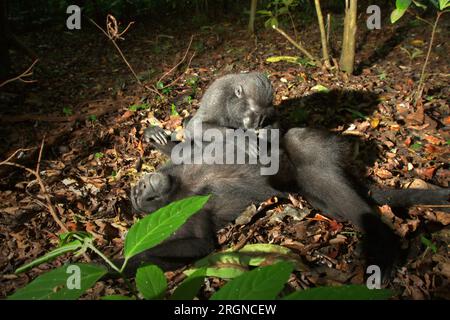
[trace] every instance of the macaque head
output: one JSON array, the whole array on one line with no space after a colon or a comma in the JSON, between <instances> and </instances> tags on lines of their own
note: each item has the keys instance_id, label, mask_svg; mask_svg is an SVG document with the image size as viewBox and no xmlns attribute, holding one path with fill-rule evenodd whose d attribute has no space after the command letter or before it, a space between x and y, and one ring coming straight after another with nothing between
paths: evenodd
<instances>
[{"instance_id":1,"label":"macaque head","mask_svg":"<svg viewBox=\"0 0 450 320\"><path fill-rule=\"evenodd\" d=\"M172 192L172 180L170 176L164 173L156 172L145 175L141 178L136 185L131 188L131 199L134 210L148 214L153 212L166 205L170 202L170 195Z\"/></svg>"},{"instance_id":2,"label":"macaque head","mask_svg":"<svg viewBox=\"0 0 450 320\"><path fill-rule=\"evenodd\" d=\"M250 73L240 75L234 86L233 98L229 102L228 107L230 116L234 118L234 122L238 123L241 128L248 129L257 129L262 128L270 124L271 118L273 118L274 110L272 103L273 95L273 89L269 79L263 73Z\"/></svg>"}]
</instances>

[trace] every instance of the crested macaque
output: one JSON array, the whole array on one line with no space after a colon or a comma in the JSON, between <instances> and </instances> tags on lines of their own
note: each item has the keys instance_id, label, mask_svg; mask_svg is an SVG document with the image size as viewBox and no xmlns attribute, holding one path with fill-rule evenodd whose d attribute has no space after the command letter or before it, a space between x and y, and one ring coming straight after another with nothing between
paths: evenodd
<instances>
[{"instance_id":1,"label":"crested macaque","mask_svg":"<svg viewBox=\"0 0 450 320\"><path fill-rule=\"evenodd\" d=\"M273 89L270 81L265 74L257 72L249 72L251 73L233 74L229 74L215 80L206 91L200 102L200 106L193 118L187 123L184 133L186 139L190 140L199 141L203 141L203 131L210 129L214 129L218 130L224 134L226 129L233 129L256 130L262 128L274 128L278 126L275 117L275 111L272 104L273 94ZM170 150L176 142L170 141L164 130L156 126L153 126L145 130L144 139L148 142L156 142L161 150Z\"/></svg>"},{"instance_id":2,"label":"crested macaque","mask_svg":"<svg viewBox=\"0 0 450 320\"><path fill-rule=\"evenodd\" d=\"M375 189L370 195L362 190L357 190L347 177L345 170L349 148L347 144L342 138L317 129L293 128L286 133L281 142L279 173L272 176L264 176L260 174L260 165L188 164L176 165L169 163L154 173L145 175L131 191L132 206L139 212L150 213L171 202L188 196L211 194L212 196L204 208L188 220L175 235L161 244L137 256L130 261L128 271L133 270L142 263L155 263L165 269L175 268L208 254L215 248L215 233L226 224L233 221L251 203L260 203L271 196L286 197L288 193L299 193L315 207L339 221L350 220L358 229L366 234L367 244L366 252L369 263L375 263L388 273L390 264L398 249L398 238L381 221L369 203L380 204L399 203L408 205L429 203L434 204L446 203L450 194L448 190L396 190L393 194L387 190ZM411 191L414 191L414 197L410 198ZM182 143L194 144L190 140Z\"/></svg>"}]
</instances>

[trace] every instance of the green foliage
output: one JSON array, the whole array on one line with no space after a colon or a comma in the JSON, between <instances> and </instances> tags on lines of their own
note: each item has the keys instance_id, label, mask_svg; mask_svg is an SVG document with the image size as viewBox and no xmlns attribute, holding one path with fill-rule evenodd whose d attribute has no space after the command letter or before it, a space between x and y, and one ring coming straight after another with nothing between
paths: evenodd
<instances>
[{"instance_id":1,"label":"green foliage","mask_svg":"<svg viewBox=\"0 0 450 320\"><path fill-rule=\"evenodd\" d=\"M178 114L176 106L173 102L171 105L171 115L174 116L179 116L179 112Z\"/></svg>"},{"instance_id":2,"label":"green foliage","mask_svg":"<svg viewBox=\"0 0 450 320\"><path fill-rule=\"evenodd\" d=\"M410 148L416 151L420 150L422 147L422 143L418 142L415 143L410 146Z\"/></svg>"},{"instance_id":3,"label":"green foliage","mask_svg":"<svg viewBox=\"0 0 450 320\"><path fill-rule=\"evenodd\" d=\"M421 236L421 240L422 244L424 244L427 248L431 249L434 253L437 253L437 248L436 244L435 244L430 240L425 237L426 236Z\"/></svg>"},{"instance_id":4,"label":"green foliage","mask_svg":"<svg viewBox=\"0 0 450 320\"><path fill-rule=\"evenodd\" d=\"M293 265L288 262L280 262L273 265L257 268L238 277L225 285L211 297L211 300L266 300L275 299L278 294L283 288L293 269Z\"/></svg>"},{"instance_id":5,"label":"green foliage","mask_svg":"<svg viewBox=\"0 0 450 320\"><path fill-rule=\"evenodd\" d=\"M241 299L273 299L277 298L293 270L302 270L302 266L289 248L271 244L250 244L237 251L230 249L223 252L213 254L197 262L194 269L188 270L188 276L175 290L169 300L194 299L203 284L206 276L217 276L231 280L210 298L214 300ZM166 239L190 217L203 207L210 196L195 196L174 202L160 209L134 224L126 235L124 252L125 260L124 267L129 258L160 243ZM55 269L38 277L29 284L12 295L8 299L77 299L107 272L106 267L87 264L73 264ZM316 288L292 293L284 299L385 299L393 294L388 290L372 290L359 286L348 286L336 288ZM102 257L114 270L120 270L93 245L93 237L85 232L69 232L59 235L60 247L40 258L18 269L17 272L21 272L61 254L76 251L79 255L87 249L91 249ZM162 270L153 264L138 269L136 275L136 288L145 299L162 299L167 292L167 281ZM102 300L129 300L139 298L119 295L102 296ZM425 238L424 243L432 248L433 243ZM125 279L130 288L134 292L129 281ZM260 266L252 270L248 271L252 266Z\"/></svg>"},{"instance_id":6,"label":"green foliage","mask_svg":"<svg viewBox=\"0 0 450 320\"><path fill-rule=\"evenodd\" d=\"M258 10L256 13L266 18L265 25L266 28L270 28L273 26L278 27L280 17L290 14L290 11L294 8L299 5L300 1L296 0L271 0L267 6L267 10Z\"/></svg>"},{"instance_id":7,"label":"green foliage","mask_svg":"<svg viewBox=\"0 0 450 320\"><path fill-rule=\"evenodd\" d=\"M98 152L94 154L95 159L100 159L104 157L104 154L102 152Z\"/></svg>"},{"instance_id":8,"label":"green foliage","mask_svg":"<svg viewBox=\"0 0 450 320\"><path fill-rule=\"evenodd\" d=\"M204 281L206 274L205 269L201 268L194 272L179 285L169 299L172 300L192 300L197 294L199 290L204 283Z\"/></svg>"},{"instance_id":9,"label":"green foliage","mask_svg":"<svg viewBox=\"0 0 450 320\"><path fill-rule=\"evenodd\" d=\"M42 275L37 278L25 287L20 289L7 299L14 300L72 300L78 298L107 272L106 268L99 266L88 264L74 264L60 267ZM72 280L70 279L72 271L68 268L79 268L80 271L79 288L68 288L68 282Z\"/></svg>"},{"instance_id":10,"label":"green foliage","mask_svg":"<svg viewBox=\"0 0 450 320\"><path fill-rule=\"evenodd\" d=\"M75 251L81 248L82 246L82 242L78 240L75 240L69 243L65 244L64 244L41 257L36 259L29 263L17 269L15 272L17 274L21 273L30 269L35 266L39 265L43 263L51 260L61 255L66 253Z\"/></svg>"},{"instance_id":11,"label":"green foliage","mask_svg":"<svg viewBox=\"0 0 450 320\"><path fill-rule=\"evenodd\" d=\"M314 86L311 89L311 91L314 91L323 93L327 93L331 90L330 89L320 84L318 84Z\"/></svg>"},{"instance_id":12,"label":"green foliage","mask_svg":"<svg viewBox=\"0 0 450 320\"><path fill-rule=\"evenodd\" d=\"M88 118L88 120L92 122L96 122L97 120L97 119L96 115L89 115Z\"/></svg>"},{"instance_id":13,"label":"green foliage","mask_svg":"<svg viewBox=\"0 0 450 320\"><path fill-rule=\"evenodd\" d=\"M126 260L143 251L151 248L160 243L171 235L191 216L201 209L208 200L210 196L195 196L174 202L145 217L133 225L130 229L125 240L124 251L124 256Z\"/></svg>"},{"instance_id":14,"label":"green foliage","mask_svg":"<svg viewBox=\"0 0 450 320\"><path fill-rule=\"evenodd\" d=\"M143 103L141 104L134 104L128 107L128 108L130 111L147 110L151 107L150 106L148 103Z\"/></svg>"},{"instance_id":15,"label":"green foliage","mask_svg":"<svg viewBox=\"0 0 450 320\"><path fill-rule=\"evenodd\" d=\"M406 53L411 61L418 57L424 56L423 55L423 51L417 48L414 48L411 52L407 49L403 47L400 47L400 49Z\"/></svg>"},{"instance_id":16,"label":"green foliage","mask_svg":"<svg viewBox=\"0 0 450 320\"><path fill-rule=\"evenodd\" d=\"M73 115L73 111L71 107L63 107L63 113L65 116L69 116Z\"/></svg>"},{"instance_id":17,"label":"green foliage","mask_svg":"<svg viewBox=\"0 0 450 320\"><path fill-rule=\"evenodd\" d=\"M385 300L392 297L393 293L391 290L383 289L368 289L367 287L359 285L347 285L349 286L331 287L321 287L304 290L300 290L288 295L283 298L285 300Z\"/></svg>"},{"instance_id":18,"label":"green foliage","mask_svg":"<svg viewBox=\"0 0 450 320\"><path fill-rule=\"evenodd\" d=\"M163 297L165 292L167 288L167 282L163 272L160 268L154 265L149 265L138 269L136 275L136 285L140 293L148 300L155 299L159 299Z\"/></svg>"},{"instance_id":19,"label":"green foliage","mask_svg":"<svg viewBox=\"0 0 450 320\"><path fill-rule=\"evenodd\" d=\"M412 1L413 0L396 0L396 9L391 13L390 20L391 18L391 23L394 23L401 18L409 7Z\"/></svg>"},{"instance_id":20,"label":"green foliage","mask_svg":"<svg viewBox=\"0 0 450 320\"><path fill-rule=\"evenodd\" d=\"M396 0L396 9L392 12L390 17L391 23L394 23L400 19L411 5L411 3L414 3L414 5L422 9L426 9L427 7L426 5L421 2L417 0ZM443 11L450 7L450 0L428 0L437 10L442 11Z\"/></svg>"},{"instance_id":21,"label":"green foliage","mask_svg":"<svg viewBox=\"0 0 450 320\"><path fill-rule=\"evenodd\" d=\"M194 268L185 271L185 274L189 275L199 268L205 269L205 275L217 277L225 279L232 279L237 277L248 271L250 266L258 266L271 264L282 261L289 261L294 264L296 270L304 270L306 269L298 260L289 248L272 244L249 244L237 251L231 249L221 252L212 254L198 261L194 264Z\"/></svg>"}]
</instances>

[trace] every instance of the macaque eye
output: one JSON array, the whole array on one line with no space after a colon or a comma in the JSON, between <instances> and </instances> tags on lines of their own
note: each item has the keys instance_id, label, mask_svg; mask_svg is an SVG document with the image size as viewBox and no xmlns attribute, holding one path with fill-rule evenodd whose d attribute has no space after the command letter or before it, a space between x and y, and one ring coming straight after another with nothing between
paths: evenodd
<instances>
[{"instance_id":1,"label":"macaque eye","mask_svg":"<svg viewBox=\"0 0 450 320\"><path fill-rule=\"evenodd\" d=\"M241 85L238 85L235 89L235 94L238 98L242 98L243 89Z\"/></svg>"}]
</instances>

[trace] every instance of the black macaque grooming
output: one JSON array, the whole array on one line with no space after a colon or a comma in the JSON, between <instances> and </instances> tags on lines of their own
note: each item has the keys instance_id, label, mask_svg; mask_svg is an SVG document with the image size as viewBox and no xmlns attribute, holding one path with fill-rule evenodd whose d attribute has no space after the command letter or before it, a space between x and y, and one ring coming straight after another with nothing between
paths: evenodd
<instances>
[{"instance_id":1,"label":"black macaque grooming","mask_svg":"<svg viewBox=\"0 0 450 320\"><path fill-rule=\"evenodd\" d=\"M214 81L206 91L201 100L199 108L194 116L187 124L185 131L185 137L190 140L200 141L204 140L202 135L205 130L213 128L219 130L224 134L226 129L235 129L256 130L265 127L276 127L278 122L274 119L275 113L272 103L273 95L273 89L270 81L264 73L252 72L251 73L233 74L226 75ZM154 126L147 129L144 134L144 139L148 142L154 142L160 145L159 149L170 150L175 142L169 140L169 138L161 128Z\"/></svg>"},{"instance_id":2,"label":"black macaque grooming","mask_svg":"<svg viewBox=\"0 0 450 320\"><path fill-rule=\"evenodd\" d=\"M190 218L175 234L161 244L132 258L129 263L125 272L130 275L142 264L155 263L165 270L174 269L207 255L214 250L216 242L215 236L217 231L228 223L234 220L250 203L259 203L272 196L281 196L285 194L273 188L267 181L267 176L260 176L259 165L199 165L191 164L175 165L168 163L155 173L144 175L131 192L131 198L134 209L144 213L150 213L173 201L194 195L202 195L211 194L211 198L203 209Z\"/></svg>"},{"instance_id":3,"label":"black macaque grooming","mask_svg":"<svg viewBox=\"0 0 450 320\"><path fill-rule=\"evenodd\" d=\"M390 264L398 248L398 238L385 226L374 212L369 202L379 204L390 203L426 204L446 203L449 195L448 190L417 190L413 199L404 199L411 195L411 190L395 190L392 194L387 190L376 189L370 194L374 197L369 199L366 190L357 190L347 177L344 166L347 162L348 145L339 137L317 129L293 128L286 133L282 140L282 149L280 155L280 169L275 176L260 176L259 165L192 165L188 164L178 165L168 164L155 173L144 176L132 190L131 195L133 206L139 212L150 213L175 200L192 195L211 194L213 195L205 208L189 220L172 238L158 246L136 257L129 266L129 270L133 270L141 263L156 263L166 269L174 268L207 254L214 248L214 236L216 231L233 220L251 203L260 203L272 195L286 197L288 192L299 193L307 199L313 206L338 220L351 220L358 229L366 234L366 251L369 263L375 263L388 273ZM189 141L182 143L193 143Z\"/></svg>"}]
</instances>

